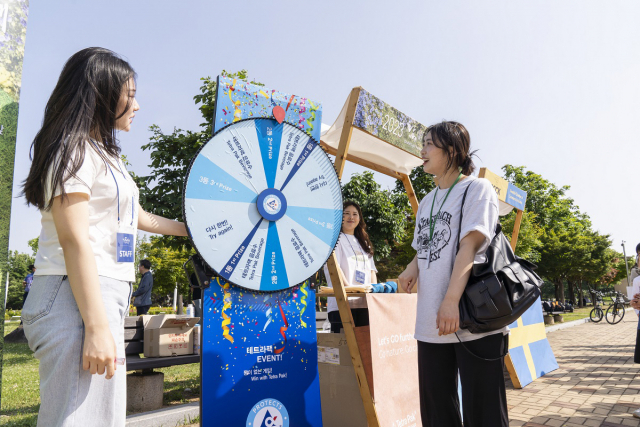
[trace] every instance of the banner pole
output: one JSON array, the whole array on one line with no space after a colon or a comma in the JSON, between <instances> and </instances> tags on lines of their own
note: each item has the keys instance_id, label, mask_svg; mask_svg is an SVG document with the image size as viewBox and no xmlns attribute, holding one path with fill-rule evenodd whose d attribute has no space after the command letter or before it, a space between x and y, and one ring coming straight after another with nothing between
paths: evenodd
<instances>
[{"instance_id":1,"label":"banner pole","mask_svg":"<svg viewBox=\"0 0 640 427\"><path fill-rule=\"evenodd\" d=\"M20 94L28 12L28 0L0 0L0 35L4 41L0 50L0 69L4 70L9 77L0 82L0 210L0 255L0 265L8 267L10 221L11 211L16 139L17 133L19 100ZM4 302L0 309L0 375L0 403L2 384L2 358L4 343L4 321L6 302L8 294L8 286L0 287L0 299ZM4 276L0 270L0 277Z\"/></svg>"}]
</instances>

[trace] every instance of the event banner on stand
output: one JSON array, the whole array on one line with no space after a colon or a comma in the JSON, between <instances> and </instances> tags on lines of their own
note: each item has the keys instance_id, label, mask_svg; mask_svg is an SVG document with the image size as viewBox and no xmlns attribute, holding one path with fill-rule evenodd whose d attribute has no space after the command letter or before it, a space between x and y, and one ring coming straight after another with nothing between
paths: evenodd
<instances>
[{"instance_id":1,"label":"event banner on stand","mask_svg":"<svg viewBox=\"0 0 640 427\"><path fill-rule=\"evenodd\" d=\"M220 75L217 82L218 91L214 121L214 132L228 125L243 119L254 118L274 118L274 107L280 107L285 121L301 129L316 140L320 142L322 110L322 106L319 102L315 102L310 99L270 89L241 80L227 77Z\"/></svg>"},{"instance_id":2,"label":"event banner on stand","mask_svg":"<svg viewBox=\"0 0 640 427\"><path fill-rule=\"evenodd\" d=\"M353 126L357 127L409 153L419 157L422 147L422 138L427 127L420 123L363 89L360 90L353 123Z\"/></svg>"},{"instance_id":3,"label":"event banner on stand","mask_svg":"<svg viewBox=\"0 0 640 427\"><path fill-rule=\"evenodd\" d=\"M18 119L18 109L21 85L22 69L29 5L28 0L0 0L0 172L0 265L5 266L8 254L14 164ZM8 280L7 272L4 268L0 268L0 318L4 319L6 298L6 284ZM4 331L4 324L0 324L0 385L1 379L2 354Z\"/></svg>"},{"instance_id":4,"label":"event banner on stand","mask_svg":"<svg viewBox=\"0 0 640 427\"><path fill-rule=\"evenodd\" d=\"M203 299L204 329L202 376L202 418L206 426L289 427L322 426L317 361L317 352L314 305L315 294L306 283L280 292L258 294L233 286L221 279L214 278L209 288L205 290Z\"/></svg>"}]
</instances>

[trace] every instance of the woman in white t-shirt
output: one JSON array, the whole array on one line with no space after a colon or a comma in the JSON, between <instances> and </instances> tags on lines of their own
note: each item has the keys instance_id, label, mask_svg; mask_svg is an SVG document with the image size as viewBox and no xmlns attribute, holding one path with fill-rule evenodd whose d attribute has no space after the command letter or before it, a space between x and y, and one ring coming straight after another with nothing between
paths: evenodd
<instances>
[{"instance_id":1,"label":"woman in white t-shirt","mask_svg":"<svg viewBox=\"0 0 640 427\"><path fill-rule=\"evenodd\" d=\"M343 205L343 213L342 230L335 251L339 272L342 276L345 286L370 285L377 282L376 274L377 270L373 258L374 250L368 235L360 206L355 201L346 201ZM369 316L365 297L349 297L348 300L355 326L364 326L369 325ZM337 303L334 297L327 297L327 303L328 319L331 324L331 331L338 334L342 328L342 324L339 313ZM333 287L331 281L327 266L325 264L324 271L329 287Z\"/></svg>"},{"instance_id":2,"label":"woman in white t-shirt","mask_svg":"<svg viewBox=\"0 0 640 427\"><path fill-rule=\"evenodd\" d=\"M418 295L415 337L418 341L419 390L423 425L434 427L462 427L457 379L459 373L462 392L462 409L465 427L508 427L505 384L503 377L503 350L507 347L506 328L482 334L472 334L465 330L459 330L459 301L467 283L474 261L483 261L485 252L495 234L498 217L498 200L490 182L470 176L474 169L470 151L470 138L465 126L455 122L442 122L430 127L424 134L422 154L424 172L437 176L438 186L421 201L416 219L413 247L418 251L416 256L399 278L400 285L408 293L417 284L419 290ZM468 190L463 209L462 200L465 190Z\"/></svg>"},{"instance_id":3,"label":"woman in white t-shirt","mask_svg":"<svg viewBox=\"0 0 640 427\"><path fill-rule=\"evenodd\" d=\"M32 144L32 165L23 190L28 204L39 207L42 217L34 281L22 312L25 335L39 362L41 402L37 426L124 426L126 417L126 377L124 343L124 318L128 311L132 283L135 279L134 253L137 230L180 236L187 235L185 224L147 213L139 205L137 187L120 158L120 147L116 138L116 131L129 131L139 106L135 98L136 87L134 70L128 63L106 48L87 48L76 53L67 61L46 106L43 123Z\"/></svg>"}]
</instances>

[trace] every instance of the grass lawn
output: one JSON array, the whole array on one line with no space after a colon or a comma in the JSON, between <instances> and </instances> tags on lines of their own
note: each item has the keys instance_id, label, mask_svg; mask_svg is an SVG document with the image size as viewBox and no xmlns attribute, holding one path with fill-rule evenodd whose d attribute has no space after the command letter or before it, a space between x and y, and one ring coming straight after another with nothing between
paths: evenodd
<instances>
[{"instance_id":1,"label":"grass lawn","mask_svg":"<svg viewBox=\"0 0 640 427\"><path fill-rule=\"evenodd\" d=\"M592 306L588 306L588 307L581 308L577 308L571 313L565 313L562 315L565 323L568 322L577 320L585 318L588 318L590 312L593 308Z\"/></svg>"},{"instance_id":2,"label":"grass lawn","mask_svg":"<svg viewBox=\"0 0 640 427\"><path fill-rule=\"evenodd\" d=\"M38 362L33 356L27 344L9 344L5 343L3 359L2 380L2 406L0 412L0 426L15 427L25 427L36 426L37 414L40 403L39 392ZM164 397L163 402L165 406L187 403L198 400L200 383L198 364L191 364L159 369L155 370L164 373ZM5 335L17 328L18 323L5 323Z\"/></svg>"}]
</instances>

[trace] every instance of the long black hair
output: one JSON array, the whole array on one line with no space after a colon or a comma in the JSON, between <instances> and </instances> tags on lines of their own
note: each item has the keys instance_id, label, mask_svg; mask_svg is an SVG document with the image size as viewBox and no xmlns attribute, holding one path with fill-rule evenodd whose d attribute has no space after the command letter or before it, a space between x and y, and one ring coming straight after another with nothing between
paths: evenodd
<instances>
[{"instance_id":1,"label":"long black hair","mask_svg":"<svg viewBox=\"0 0 640 427\"><path fill-rule=\"evenodd\" d=\"M128 84L131 78L135 79L136 75L130 64L108 49L92 47L81 50L69 58L46 105L43 122L31 145L30 158L32 162L29 174L23 184L23 193L28 204L48 211L53 203L53 197L45 201L45 194L54 194L59 188L63 199L66 195L63 184L71 177L77 178L76 174L84 160L87 142L91 139L101 142L101 150L97 153L107 162L109 157L118 159L120 148L115 136L117 120L126 114L132 101L129 97L125 110L118 116L117 109L123 90L128 90ZM47 185L52 192L44 192Z\"/></svg>"},{"instance_id":2,"label":"long black hair","mask_svg":"<svg viewBox=\"0 0 640 427\"><path fill-rule=\"evenodd\" d=\"M471 175L476 168L471 157L475 155L476 151L470 152L470 136L468 130L460 123L452 121L443 121L427 128L424 133L422 141L426 140L427 134L431 131L431 137L435 146L444 150L448 160L446 167L447 170L453 166L461 168L461 172L466 175Z\"/></svg>"},{"instance_id":3,"label":"long black hair","mask_svg":"<svg viewBox=\"0 0 640 427\"><path fill-rule=\"evenodd\" d=\"M374 249L366 229L366 224L364 220L361 208L357 202L348 200L343 203L343 210L350 206L355 207L358 213L359 217L359 222L356 227L354 231L354 235L358 241L363 250L372 257L374 253Z\"/></svg>"}]
</instances>

